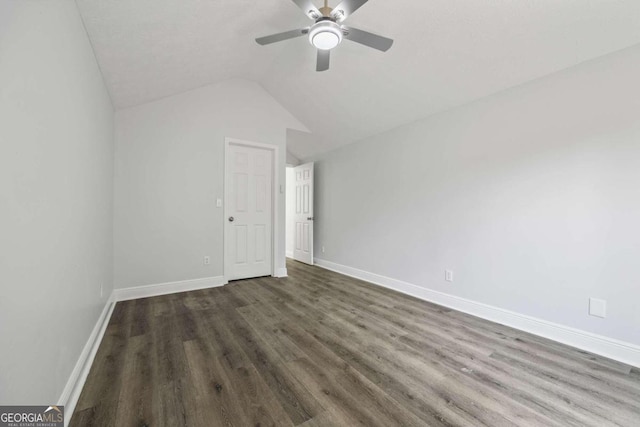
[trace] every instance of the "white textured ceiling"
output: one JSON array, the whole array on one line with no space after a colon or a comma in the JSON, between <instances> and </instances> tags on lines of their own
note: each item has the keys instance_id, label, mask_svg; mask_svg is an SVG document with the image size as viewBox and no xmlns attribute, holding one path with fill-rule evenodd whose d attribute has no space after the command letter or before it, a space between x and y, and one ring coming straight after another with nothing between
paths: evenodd
<instances>
[{"instance_id":1,"label":"white textured ceiling","mask_svg":"<svg viewBox=\"0 0 640 427\"><path fill-rule=\"evenodd\" d=\"M312 137L292 137L289 148L294 155L303 158L389 129L635 44L640 43L640 0L371 0L346 21L349 25L393 38L396 42L388 52L383 53L346 41L332 51L331 70L320 73L315 72L315 52L304 37L268 46L259 46L253 41L257 37L281 31L308 26L310 22L290 0L76 0L82 15L116 108L127 107L234 77L257 81L313 132Z\"/></svg>"}]
</instances>

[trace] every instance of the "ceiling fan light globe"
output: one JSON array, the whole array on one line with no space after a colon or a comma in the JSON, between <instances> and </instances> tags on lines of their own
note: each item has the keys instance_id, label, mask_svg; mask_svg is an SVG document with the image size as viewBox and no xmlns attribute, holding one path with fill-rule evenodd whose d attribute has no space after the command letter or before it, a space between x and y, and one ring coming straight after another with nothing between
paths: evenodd
<instances>
[{"instance_id":1,"label":"ceiling fan light globe","mask_svg":"<svg viewBox=\"0 0 640 427\"><path fill-rule=\"evenodd\" d=\"M313 37L312 43L316 48L324 50L328 50L332 49L337 46L340 42L339 37L335 34L328 31L323 31L325 32L320 32Z\"/></svg>"},{"instance_id":2,"label":"ceiling fan light globe","mask_svg":"<svg viewBox=\"0 0 640 427\"><path fill-rule=\"evenodd\" d=\"M312 26L309 32L309 42L315 47L322 50L329 50L335 48L342 40L343 33L339 25L331 21L321 21Z\"/></svg>"}]
</instances>

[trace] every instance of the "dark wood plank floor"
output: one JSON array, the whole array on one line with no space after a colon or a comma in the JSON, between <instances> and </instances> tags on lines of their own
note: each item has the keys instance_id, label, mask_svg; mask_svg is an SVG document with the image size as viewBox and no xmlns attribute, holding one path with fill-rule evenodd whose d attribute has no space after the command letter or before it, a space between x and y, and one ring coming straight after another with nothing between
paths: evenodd
<instances>
[{"instance_id":1,"label":"dark wood plank floor","mask_svg":"<svg viewBox=\"0 0 640 427\"><path fill-rule=\"evenodd\" d=\"M616 362L315 267L288 262L289 279L264 278L234 282L224 287L118 303L71 421L71 426L306 426L453 426L580 426L640 426L640 370Z\"/></svg>"}]
</instances>

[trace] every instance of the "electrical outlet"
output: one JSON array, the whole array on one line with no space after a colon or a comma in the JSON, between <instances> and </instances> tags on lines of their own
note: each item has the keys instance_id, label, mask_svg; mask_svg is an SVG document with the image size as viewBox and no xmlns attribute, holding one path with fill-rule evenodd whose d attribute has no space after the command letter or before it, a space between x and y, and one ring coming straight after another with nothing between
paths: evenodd
<instances>
[{"instance_id":1,"label":"electrical outlet","mask_svg":"<svg viewBox=\"0 0 640 427\"><path fill-rule=\"evenodd\" d=\"M601 299L591 298L589 300L589 315L602 318L606 318L606 301Z\"/></svg>"},{"instance_id":2,"label":"electrical outlet","mask_svg":"<svg viewBox=\"0 0 640 427\"><path fill-rule=\"evenodd\" d=\"M449 282L453 282L453 271L449 270L445 270L445 280Z\"/></svg>"},{"instance_id":3,"label":"electrical outlet","mask_svg":"<svg viewBox=\"0 0 640 427\"><path fill-rule=\"evenodd\" d=\"M204 265L210 265L211 261L209 256L204 256L204 257L203 261Z\"/></svg>"},{"instance_id":4,"label":"electrical outlet","mask_svg":"<svg viewBox=\"0 0 640 427\"><path fill-rule=\"evenodd\" d=\"M324 253L325 253L325 248L323 245L321 248L321 252Z\"/></svg>"}]
</instances>

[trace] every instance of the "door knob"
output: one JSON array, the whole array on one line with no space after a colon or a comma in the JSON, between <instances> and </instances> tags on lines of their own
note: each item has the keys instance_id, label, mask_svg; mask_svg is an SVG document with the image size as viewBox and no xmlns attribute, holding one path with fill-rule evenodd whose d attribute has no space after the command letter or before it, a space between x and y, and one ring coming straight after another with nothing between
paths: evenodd
<instances>
[{"instance_id":1,"label":"door knob","mask_svg":"<svg viewBox=\"0 0 640 427\"><path fill-rule=\"evenodd\" d=\"M232 216L228 218L229 222L233 222L234 221L234 217Z\"/></svg>"},{"instance_id":2,"label":"door knob","mask_svg":"<svg viewBox=\"0 0 640 427\"><path fill-rule=\"evenodd\" d=\"M307 217L307 220L311 221L312 220L315 218L311 217Z\"/></svg>"}]
</instances>

